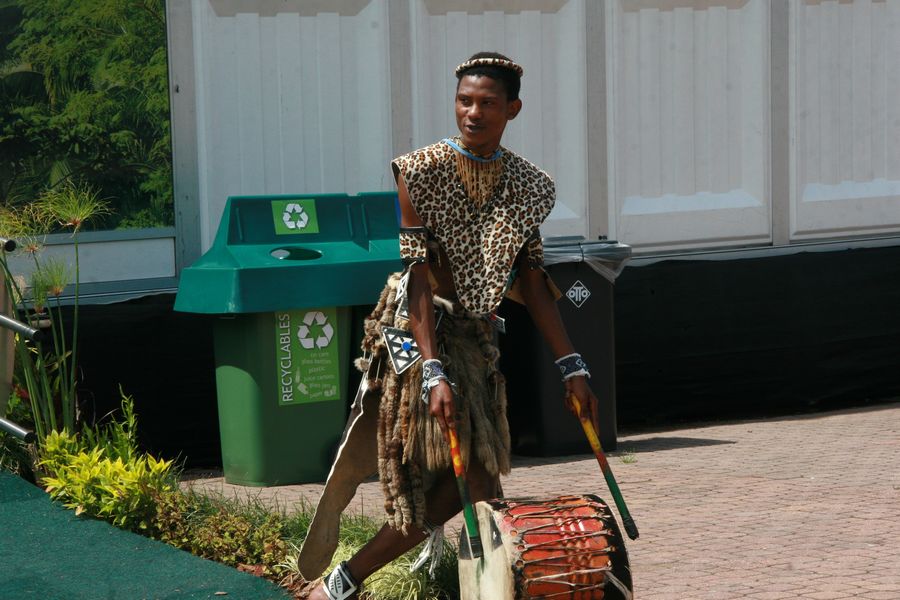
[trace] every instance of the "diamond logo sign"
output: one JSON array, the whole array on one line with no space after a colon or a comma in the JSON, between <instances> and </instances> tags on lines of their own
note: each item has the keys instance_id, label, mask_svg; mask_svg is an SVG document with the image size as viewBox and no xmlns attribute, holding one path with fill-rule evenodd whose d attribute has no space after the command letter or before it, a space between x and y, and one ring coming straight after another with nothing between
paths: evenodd
<instances>
[{"instance_id":1,"label":"diamond logo sign","mask_svg":"<svg viewBox=\"0 0 900 600\"><path fill-rule=\"evenodd\" d=\"M277 235L294 234L310 234L319 232L315 200L309 199L292 199L288 200L276 200L271 202L274 228Z\"/></svg>"},{"instance_id":2,"label":"diamond logo sign","mask_svg":"<svg viewBox=\"0 0 900 600\"><path fill-rule=\"evenodd\" d=\"M570 287L566 293L567 298L579 309L590 296L591 292L580 280L576 280L574 284Z\"/></svg>"}]
</instances>

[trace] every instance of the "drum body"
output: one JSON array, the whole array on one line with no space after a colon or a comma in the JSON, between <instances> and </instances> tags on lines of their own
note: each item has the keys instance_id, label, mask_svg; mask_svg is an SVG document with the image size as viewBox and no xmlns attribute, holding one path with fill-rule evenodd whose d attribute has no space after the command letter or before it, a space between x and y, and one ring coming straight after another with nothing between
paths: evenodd
<instances>
[{"instance_id":1,"label":"drum body","mask_svg":"<svg viewBox=\"0 0 900 600\"><path fill-rule=\"evenodd\" d=\"M498 499L477 503L476 509L484 554L482 559L470 558L465 528L461 533L459 568L461 600L523 600L530 599L579 600L632 600L631 572L623 539L613 514L603 500L593 495L540 498Z\"/></svg>"}]
</instances>

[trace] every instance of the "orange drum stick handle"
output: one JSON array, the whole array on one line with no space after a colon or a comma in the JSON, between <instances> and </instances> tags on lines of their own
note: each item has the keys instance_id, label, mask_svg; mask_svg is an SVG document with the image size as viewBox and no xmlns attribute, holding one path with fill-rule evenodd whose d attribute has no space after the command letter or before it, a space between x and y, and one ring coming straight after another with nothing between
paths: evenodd
<instances>
[{"instance_id":1,"label":"orange drum stick handle","mask_svg":"<svg viewBox=\"0 0 900 600\"><path fill-rule=\"evenodd\" d=\"M635 540L640 536L635 523L631 516L602 448L598 437L592 423L582 412L580 402L574 394L570 394L569 399L575 409L586 436L598 462L614 501L622 519L623 525L630 539Z\"/></svg>"},{"instance_id":2,"label":"orange drum stick handle","mask_svg":"<svg viewBox=\"0 0 900 600\"><path fill-rule=\"evenodd\" d=\"M464 467L459 447L458 439L454 427L448 427L451 457L454 471L462 505L472 558L483 558L483 551L477 519L471 501Z\"/></svg>"}]
</instances>

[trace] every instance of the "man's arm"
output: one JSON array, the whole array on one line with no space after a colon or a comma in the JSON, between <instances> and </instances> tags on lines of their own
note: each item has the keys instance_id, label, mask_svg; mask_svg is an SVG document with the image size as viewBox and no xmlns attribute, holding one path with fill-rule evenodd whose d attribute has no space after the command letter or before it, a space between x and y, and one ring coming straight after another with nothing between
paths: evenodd
<instances>
[{"instance_id":1,"label":"man's arm","mask_svg":"<svg viewBox=\"0 0 900 600\"><path fill-rule=\"evenodd\" d=\"M429 265L427 260L411 265L410 276L407 290L411 332L419 348L423 361L438 358L433 298L429 280ZM430 392L430 411L446 434L448 425L454 423L454 411L452 390L446 381L440 381ZM406 185L401 174L397 176L398 195L401 212L401 227L422 227L423 223L412 205Z\"/></svg>"},{"instance_id":2,"label":"man's arm","mask_svg":"<svg viewBox=\"0 0 900 600\"><path fill-rule=\"evenodd\" d=\"M541 268L532 268L524 258L520 256L518 275L522 298L535 325L547 344L554 358L557 359L576 352L570 340L562 320L555 300L552 296L545 280L546 275ZM568 399L569 395L574 394L583 408L588 410L590 419L595 429L599 432L598 401L589 387L586 376L576 376L565 380L565 401L568 408L575 412Z\"/></svg>"}]
</instances>

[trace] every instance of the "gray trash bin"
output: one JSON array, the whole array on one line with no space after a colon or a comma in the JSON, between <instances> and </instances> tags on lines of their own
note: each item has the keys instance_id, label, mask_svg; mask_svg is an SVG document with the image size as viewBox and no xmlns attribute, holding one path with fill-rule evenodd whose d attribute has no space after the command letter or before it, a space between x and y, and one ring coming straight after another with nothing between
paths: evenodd
<instances>
[{"instance_id":1,"label":"gray trash bin","mask_svg":"<svg viewBox=\"0 0 900 600\"><path fill-rule=\"evenodd\" d=\"M599 401L600 441L606 451L613 451L617 445L613 284L631 255L631 246L608 240L588 241L580 237L545 238L545 265L553 281L563 294L557 304L574 347L582 354L591 371L590 384ZM564 407L562 400L562 385L551 355L539 333L531 324L527 311L517 303L507 300L502 304L501 313L506 320L507 333L500 335L501 369L507 378L508 409L514 454L539 456L557 456L591 452L580 423Z\"/></svg>"}]
</instances>

